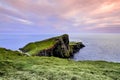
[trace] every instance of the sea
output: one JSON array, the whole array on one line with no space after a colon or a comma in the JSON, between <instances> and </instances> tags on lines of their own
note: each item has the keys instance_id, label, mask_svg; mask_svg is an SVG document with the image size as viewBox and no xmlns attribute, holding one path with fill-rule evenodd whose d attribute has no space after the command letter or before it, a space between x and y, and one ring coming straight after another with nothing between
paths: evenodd
<instances>
[{"instance_id":1,"label":"sea","mask_svg":"<svg viewBox=\"0 0 120 80\"><path fill-rule=\"evenodd\" d=\"M76 33L78 34L69 34L70 41L75 41L84 42L82 43L86 46L85 47L81 49L78 53L74 54L73 58L72 59L76 61L92 60L93 61L102 61L115 62L119 62L120 64L120 34L114 34L108 33L104 34L98 33L91 33L87 34L79 33L81 34ZM18 50L20 48L24 47L27 43L32 42L43 40L49 38L60 35L62 34L0 34L0 47L2 47L13 50Z\"/></svg>"}]
</instances>

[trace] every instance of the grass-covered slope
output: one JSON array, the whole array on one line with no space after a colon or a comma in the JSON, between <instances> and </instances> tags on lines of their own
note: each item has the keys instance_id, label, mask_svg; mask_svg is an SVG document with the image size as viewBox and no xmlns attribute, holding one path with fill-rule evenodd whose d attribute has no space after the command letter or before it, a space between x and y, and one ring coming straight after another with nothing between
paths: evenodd
<instances>
[{"instance_id":1,"label":"grass-covered slope","mask_svg":"<svg viewBox=\"0 0 120 80\"><path fill-rule=\"evenodd\" d=\"M30 43L25 46L22 48L20 48L21 51L26 52L32 55L35 55L44 50L50 49L50 48L54 47L54 46L57 42L58 39L61 38L63 37L62 36L66 36L66 35L59 36L55 37L44 40Z\"/></svg>"},{"instance_id":2,"label":"grass-covered slope","mask_svg":"<svg viewBox=\"0 0 120 80\"><path fill-rule=\"evenodd\" d=\"M22 56L24 55L22 54L17 51L13 51L8 49L2 48L0 48L0 60L2 60L6 59L4 60L8 59L12 59L16 58L17 55L19 57Z\"/></svg>"},{"instance_id":3,"label":"grass-covered slope","mask_svg":"<svg viewBox=\"0 0 120 80\"><path fill-rule=\"evenodd\" d=\"M32 55L38 53L43 50L46 49L53 47L55 43L56 43L55 38L50 38L52 39L42 40L44 41L33 42L26 45L26 46L20 49L24 52L26 52Z\"/></svg>"},{"instance_id":4,"label":"grass-covered slope","mask_svg":"<svg viewBox=\"0 0 120 80\"><path fill-rule=\"evenodd\" d=\"M75 51L77 52L81 47L82 49L83 45L82 43L73 43L76 45L72 46L72 48L70 44L69 46L69 36L66 34L59 36L48 39L41 41L33 42L28 44L22 48L20 50L25 53L36 56L53 56L58 57L67 58L71 56L71 54L75 53ZM74 46L78 46L76 48ZM77 49L76 51L75 49ZM74 50L73 49L74 47Z\"/></svg>"},{"instance_id":5,"label":"grass-covered slope","mask_svg":"<svg viewBox=\"0 0 120 80\"><path fill-rule=\"evenodd\" d=\"M77 62L70 60L66 59L62 59L53 57L41 57L33 56L29 57L25 56L19 56L17 51L17 54L16 52L0 48L0 80L120 80L120 65L119 63L115 63L100 61L81 61ZM10 58L6 58L8 55L9 57ZM7 56L5 57L2 56ZM14 54L16 55L13 55Z\"/></svg>"}]
</instances>

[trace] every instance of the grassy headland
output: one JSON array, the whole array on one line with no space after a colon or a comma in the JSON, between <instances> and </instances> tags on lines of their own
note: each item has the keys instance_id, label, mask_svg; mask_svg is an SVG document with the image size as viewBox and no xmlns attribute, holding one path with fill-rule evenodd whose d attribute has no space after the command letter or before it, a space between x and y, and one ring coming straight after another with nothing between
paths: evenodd
<instances>
[{"instance_id":1,"label":"grassy headland","mask_svg":"<svg viewBox=\"0 0 120 80\"><path fill-rule=\"evenodd\" d=\"M43 41L33 42L28 44L23 48L22 49L26 52L27 52L31 55L38 53L38 52L43 50L46 49L50 48L51 47L56 43L54 38L50 39L44 40Z\"/></svg>"},{"instance_id":2,"label":"grassy headland","mask_svg":"<svg viewBox=\"0 0 120 80\"><path fill-rule=\"evenodd\" d=\"M50 38L42 41L33 42L29 43L25 46L22 48L20 48L21 51L30 55L35 56L53 56L63 58L68 58L70 57L75 53L77 52L83 47L85 46L81 43L83 42L69 42L69 35L65 34L60 36Z\"/></svg>"},{"instance_id":3,"label":"grassy headland","mask_svg":"<svg viewBox=\"0 0 120 80\"><path fill-rule=\"evenodd\" d=\"M81 48L85 46L80 42L69 42L68 34L67 36L66 34L61 36L55 37L41 41L29 43L24 47L20 49L24 52L25 52L23 55L23 53L16 51L9 50L4 48L0 48L0 80L120 80L120 65L119 63L115 63L102 61L79 61L77 62L69 59L65 59L57 58L58 57L63 57L61 58L69 57L78 51ZM27 53L31 55L38 54L40 55L32 56L28 56L24 54L26 53ZM39 57L42 53L43 55L41 56L57 56L55 57Z\"/></svg>"}]
</instances>

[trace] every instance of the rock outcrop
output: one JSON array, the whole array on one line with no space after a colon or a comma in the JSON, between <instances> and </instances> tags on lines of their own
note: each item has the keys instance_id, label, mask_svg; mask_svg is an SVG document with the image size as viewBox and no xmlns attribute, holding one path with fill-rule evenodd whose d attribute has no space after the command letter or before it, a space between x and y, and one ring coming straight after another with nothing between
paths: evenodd
<instances>
[{"instance_id":1,"label":"rock outcrop","mask_svg":"<svg viewBox=\"0 0 120 80\"><path fill-rule=\"evenodd\" d=\"M82 48L86 46L81 43L83 42L71 42L69 43L70 51L70 55L73 56L74 54L75 53L76 53Z\"/></svg>"},{"instance_id":2,"label":"rock outcrop","mask_svg":"<svg viewBox=\"0 0 120 80\"><path fill-rule=\"evenodd\" d=\"M83 47L85 46L80 42L69 42L69 36L66 34L64 34L64 35L56 37L55 37L41 41L35 42L30 43L25 46L25 47L19 49L23 52L34 56L53 56L63 58L68 58L70 57L75 53L77 52Z\"/></svg>"}]
</instances>

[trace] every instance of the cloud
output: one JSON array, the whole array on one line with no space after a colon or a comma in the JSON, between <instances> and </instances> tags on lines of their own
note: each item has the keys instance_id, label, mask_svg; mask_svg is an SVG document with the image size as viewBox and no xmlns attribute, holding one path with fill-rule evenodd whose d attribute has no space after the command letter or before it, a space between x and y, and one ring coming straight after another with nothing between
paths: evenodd
<instances>
[{"instance_id":1,"label":"cloud","mask_svg":"<svg viewBox=\"0 0 120 80\"><path fill-rule=\"evenodd\" d=\"M27 24L34 24L32 22L24 19L18 18L13 18L16 20L22 23Z\"/></svg>"},{"instance_id":2,"label":"cloud","mask_svg":"<svg viewBox=\"0 0 120 80\"><path fill-rule=\"evenodd\" d=\"M81 32L82 30L86 32L86 31L91 32L97 29L99 29L102 31L106 31L108 30L103 30L101 29L106 29L110 30L109 27L112 28L115 26L118 26L114 28L116 28L119 29L120 23L120 0L68 0L70 1L62 0L0 0L0 17L2 17L1 22L3 19L2 15L3 16L5 17L4 22L5 20L8 24L12 21L11 20L18 22L22 24L29 25L33 24L34 25L33 27L39 28L40 32L44 26L45 28L46 26L46 30L50 28L59 31L64 31L68 32L71 31L75 32L78 31L78 33L80 29ZM76 29L77 27L78 29ZM115 30L117 29L113 29Z\"/></svg>"}]
</instances>

